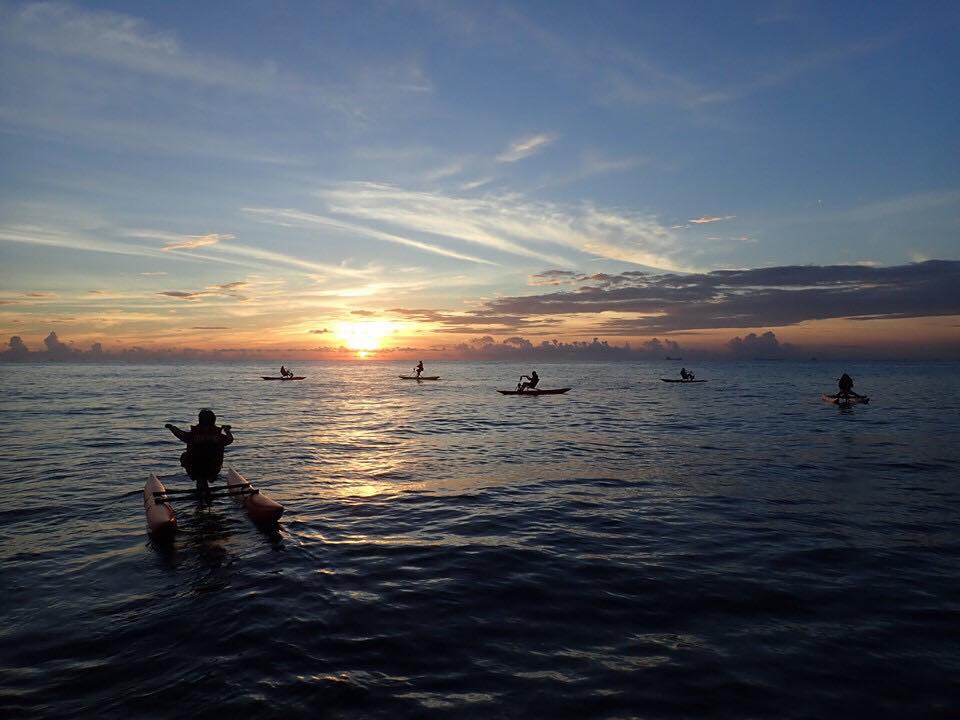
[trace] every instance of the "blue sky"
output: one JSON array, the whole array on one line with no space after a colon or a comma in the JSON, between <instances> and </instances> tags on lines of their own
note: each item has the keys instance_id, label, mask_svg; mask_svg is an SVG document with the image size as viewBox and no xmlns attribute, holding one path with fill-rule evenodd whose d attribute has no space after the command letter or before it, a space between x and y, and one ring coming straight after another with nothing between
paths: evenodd
<instances>
[{"instance_id":1,"label":"blue sky","mask_svg":"<svg viewBox=\"0 0 960 720\"><path fill-rule=\"evenodd\" d=\"M0 332L37 338L56 328L61 336L121 344L301 344L374 317L406 343L450 328L411 319L411 308L465 314L460 331L505 336L521 331L575 338L628 325L607 314L486 325L476 320L498 299L542 293L539 273L566 270L571 278L652 269L677 273L799 265L902 265L931 259L960 260L960 109L956 68L960 66L960 7L954 3L412 3L2 3L0 11ZM931 316L955 318L947 305Z\"/></svg>"}]
</instances>

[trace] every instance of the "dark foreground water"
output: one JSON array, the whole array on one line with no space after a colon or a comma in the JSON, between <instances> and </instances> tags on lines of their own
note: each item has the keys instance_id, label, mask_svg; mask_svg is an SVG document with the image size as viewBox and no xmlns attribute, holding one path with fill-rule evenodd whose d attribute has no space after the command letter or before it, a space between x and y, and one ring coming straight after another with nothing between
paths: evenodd
<instances>
[{"instance_id":1,"label":"dark foreground water","mask_svg":"<svg viewBox=\"0 0 960 720\"><path fill-rule=\"evenodd\" d=\"M395 378L409 367L372 363L296 365L307 381L280 384L257 379L270 369L250 366L2 366L0 490L0 715L36 718L224 717L729 718L958 717L960 708L960 364L698 364L707 384L682 386L658 382L670 363L539 365L543 386L574 386L566 397L500 397L527 368L467 363L433 364L443 381L418 385ZM211 406L236 432L227 460L289 508L277 531L259 531L232 501L219 500L207 511L186 500L175 502L182 530L171 549L153 547L146 536L140 491L150 470L172 487L187 485L177 463L181 445L162 428L167 421L187 426L200 406ZM845 410L819 401L843 368L874 401Z\"/></svg>"}]
</instances>

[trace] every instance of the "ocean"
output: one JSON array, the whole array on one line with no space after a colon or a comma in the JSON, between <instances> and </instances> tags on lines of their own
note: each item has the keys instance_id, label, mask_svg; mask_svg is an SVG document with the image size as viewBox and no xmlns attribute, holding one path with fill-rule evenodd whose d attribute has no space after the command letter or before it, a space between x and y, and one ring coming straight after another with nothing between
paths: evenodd
<instances>
[{"instance_id":1,"label":"ocean","mask_svg":"<svg viewBox=\"0 0 960 720\"><path fill-rule=\"evenodd\" d=\"M667 384L680 362L538 364L429 362L438 382L400 381L413 363L358 362L293 364L303 382L263 382L276 368L239 364L148 365L10 364L0 366L0 489L0 715L30 718L847 718L958 717L960 707L960 362L698 362L693 369L705 384ZM226 461L287 508L277 529L257 528L233 500L173 501L181 530L171 545L153 544L146 533L141 489L152 471L171 489L189 486L177 462L182 446L163 424L191 425L201 407L211 407L236 436ZM820 401L845 370L872 402L845 408ZM535 366L543 387L572 387L566 396L501 397Z\"/></svg>"}]
</instances>

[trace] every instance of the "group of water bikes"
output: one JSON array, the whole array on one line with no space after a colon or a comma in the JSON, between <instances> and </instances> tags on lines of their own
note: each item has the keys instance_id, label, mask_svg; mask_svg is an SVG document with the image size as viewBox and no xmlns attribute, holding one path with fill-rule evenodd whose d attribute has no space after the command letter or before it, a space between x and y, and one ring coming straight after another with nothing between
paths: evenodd
<instances>
[{"instance_id":1,"label":"group of water bikes","mask_svg":"<svg viewBox=\"0 0 960 720\"><path fill-rule=\"evenodd\" d=\"M853 380L846 372L838 380L838 392L834 394L824 394L822 399L840 405L849 405L855 403L869 403L869 397L853 392ZM515 390L497 390L504 395L525 395L562 394L567 392L572 388L542 389L538 387L540 379L537 372L533 370L530 375L522 375ZM708 380L697 379L695 373L683 367L680 371L680 378L660 378L663 382L672 383L704 383ZM414 369L412 375L401 375L400 378L419 381L426 380L439 380L439 376L427 376L423 374L425 368L421 360Z\"/></svg>"},{"instance_id":2,"label":"group of water bikes","mask_svg":"<svg viewBox=\"0 0 960 720\"><path fill-rule=\"evenodd\" d=\"M568 392L571 388L561 388L547 389L539 388L540 377L535 369L528 375L521 375L515 390L497 390L502 395L526 395L531 396L561 394ZM413 370L413 375L400 375L399 379L420 381L429 380L439 380L440 376L430 376L424 375L424 364L420 360Z\"/></svg>"},{"instance_id":3,"label":"group of water bikes","mask_svg":"<svg viewBox=\"0 0 960 720\"><path fill-rule=\"evenodd\" d=\"M538 387L540 379L537 371L533 370L530 375L522 375L515 390L497 390L504 395L525 395L562 394L567 392L572 388L542 389ZM869 402L869 397L853 392L853 380L846 372L838 380L838 392L834 394L823 394L823 399L837 404L844 405ZM672 383L706 383L706 379L697 379L694 372L683 367L680 371L680 378L660 378L663 382ZM424 364L420 360L413 370L413 375L399 375L400 379L421 381L426 380L440 380L439 376L430 376L424 375Z\"/></svg>"},{"instance_id":4,"label":"group of water bikes","mask_svg":"<svg viewBox=\"0 0 960 720\"><path fill-rule=\"evenodd\" d=\"M192 495L207 505L215 497L226 494L238 499L257 524L273 524L282 516L285 509L232 468L226 471L226 486L218 491L210 487L210 482L218 478L223 465L225 448L234 442L230 425L217 426L215 414L209 408L199 412L198 422L187 431L168 423L165 427L178 439L187 445L180 458L180 464L197 486L180 490L168 490L155 474L151 474L144 488L144 504L148 528L154 537L172 537L177 530L176 516L170 503L171 495ZM541 378L534 369L529 375L522 375L515 390L497 390L504 395L522 395L563 394L572 388L542 389L538 387ZM853 391L853 380L846 372L838 380L838 392L830 395L824 393L823 400L844 406L856 403L867 403L870 399ZM413 375L400 375L401 379L422 380L438 380L440 376L425 376L422 360L414 367ZM707 381L697 380L694 373L682 367L679 378L660 378L666 382L694 383ZM304 379L282 365L280 377L262 376L266 379L291 380Z\"/></svg>"},{"instance_id":5,"label":"group of water bikes","mask_svg":"<svg viewBox=\"0 0 960 720\"><path fill-rule=\"evenodd\" d=\"M521 375L515 390L497 390L502 395L531 395L562 394L567 392L572 388L562 388L544 389L539 387L540 377L534 369L529 375ZM853 379L844 372L838 380L838 392L833 394L822 394L822 400L840 405L869 402L869 397L853 392ZM440 380L440 376L424 374L424 364L420 360L413 369L413 375L399 375L401 380L430 381ZM697 379L694 372L683 367L679 372L680 378L660 378L664 383L704 383L708 380ZM298 376L290 369L282 365L280 369L280 376L261 376L265 380L303 380L306 376Z\"/></svg>"}]
</instances>

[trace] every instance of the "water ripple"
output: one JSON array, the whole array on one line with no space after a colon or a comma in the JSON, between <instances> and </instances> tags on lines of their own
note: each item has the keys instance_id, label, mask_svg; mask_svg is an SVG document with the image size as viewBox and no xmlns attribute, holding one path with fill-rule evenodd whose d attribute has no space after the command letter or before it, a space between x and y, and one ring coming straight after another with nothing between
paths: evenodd
<instances>
[{"instance_id":1,"label":"water ripple","mask_svg":"<svg viewBox=\"0 0 960 720\"><path fill-rule=\"evenodd\" d=\"M657 363L540 366L545 384L574 387L568 395L530 399L496 395L526 368L450 363L435 366L444 381L432 384L398 383L389 364L301 365L309 380L284 385L257 381L262 368L239 366L5 366L0 483L12 501L0 510L0 674L0 710L11 716L48 717L385 717L949 717L960 690L960 599L955 578L960 551L960 409L957 364L875 363L854 373L875 398L871 405L840 409L817 400L836 373L815 363L705 364L696 370L711 383L680 388L657 381L666 370ZM207 405L237 433L228 459L288 508L279 530L258 530L229 499L204 507L176 500L181 531L172 545L155 545L145 536L141 492L148 471L176 488L188 482L178 467L179 443L162 428L165 421L185 425ZM938 408L916 405L916 396L942 398Z\"/></svg>"}]
</instances>

